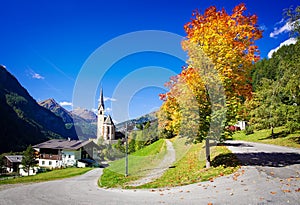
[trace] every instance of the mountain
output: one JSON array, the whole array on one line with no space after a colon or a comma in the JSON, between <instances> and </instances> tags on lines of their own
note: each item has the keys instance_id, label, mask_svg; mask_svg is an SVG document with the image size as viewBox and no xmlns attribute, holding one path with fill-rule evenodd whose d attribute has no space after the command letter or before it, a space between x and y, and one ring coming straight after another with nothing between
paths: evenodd
<instances>
[{"instance_id":1,"label":"mountain","mask_svg":"<svg viewBox=\"0 0 300 205\"><path fill-rule=\"evenodd\" d=\"M117 124L116 126L116 130L121 131L119 132L124 132L125 126L127 122L127 127L128 131L130 131L134 129L136 124L144 124L148 122L153 122L157 121L157 112L152 112L148 114L146 114L137 118L122 122Z\"/></svg>"},{"instance_id":2,"label":"mountain","mask_svg":"<svg viewBox=\"0 0 300 205\"><path fill-rule=\"evenodd\" d=\"M68 111L58 104L54 99L51 98L46 100L39 102L39 105L44 107L52 112L56 115L62 118L67 128L68 127L74 127L79 138L82 139L96 138L96 136L97 126L96 128L97 117L93 112L86 109L78 108L73 111Z\"/></svg>"},{"instance_id":3,"label":"mountain","mask_svg":"<svg viewBox=\"0 0 300 205\"><path fill-rule=\"evenodd\" d=\"M45 100L37 103L39 104L39 105L46 108L51 111L58 116L60 116L66 124L67 123L73 123L73 118L69 112L61 106L52 98Z\"/></svg>"},{"instance_id":4,"label":"mountain","mask_svg":"<svg viewBox=\"0 0 300 205\"><path fill-rule=\"evenodd\" d=\"M81 108L77 108L72 111L71 112L72 114L80 117L84 119L88 122L95 123L97 122L97 115L93 112L89 110Z\"/></svg>"},{"instance_id":5,"label":"mountain","mask_svg":"<svg viewBox=\"0 0 300 205\"><path fill-rule=\"evenodd\" d=\"M61 117L57 116L47 109L39 105L30 95L25 88L21 86L21 85L15 77L7 71L5 67L0 65L0 121L1 125L0 132L0 153L12 151L22 151L30 144L36 144L51 138L65 138L78 139L74 127L67 129L64 122Z\"/></svg>"}]
</instances>

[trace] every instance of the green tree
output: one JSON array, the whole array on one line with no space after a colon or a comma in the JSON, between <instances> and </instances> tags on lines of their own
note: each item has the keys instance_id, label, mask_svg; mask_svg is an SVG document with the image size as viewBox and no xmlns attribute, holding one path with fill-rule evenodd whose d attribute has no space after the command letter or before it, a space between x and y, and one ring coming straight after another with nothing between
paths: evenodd
<instances>
[{"instance_id":1,"label":"green tree","mask_svg":"<svg viewBox=\"0 0 300 205\"><path fill-rule=\"evenodd\" d=\"M35 154L35 150L33 149L31 145L29 145L23 155L22 161L21 163L23 167L23 170L28 173L28 177L29 176L30 168L33 168L36 164Z\"/></svg>"},{"instance_id":2,"label":"green tree","mask_svg":"<svg viewBox=\"0 0 300 205\"><path fill-rule=\"evenodd\" d=\"M0 173L3 173L4 167L4 161L3 158L4 160L4 156L2 153L0 156Z\"/></svg>"},{"instance_id":3,"label":"green tree","mask_svg":"<svg viewBox=\"0 0 300 205\"><path fill-rule=\"evenodd\" d=\"M255 91L253 100L248 104L251 104L250 109L250 117L251 115L250 123L257 129L261 129L270 128L272 134L272 128L283 125L287 126L291 133L300 128L300 81L299 83L300 75L300 43L299 41L294 44L281 47L278 51L273 54L272 58L263 60L255 65L255 70L253 74L253 78L255 83Z\"/></svg>"},{"instance_id":4,"label":"green tree","mask_svg":"<svg viewBox=\"0 0 300 205\"><path fill-rule=\"evenodd\" d=\"M136 150L135 151L136 145L136 141L134 138L130 140L128 147L128 152L131 153L135 152Z\"/></svg>"},{"instance_id":5,"label":"green tree","mask_svg":"<svg viewBox=\"0 0 300 205\"><path fill-rule=\"evenodd\" d=\"M143 130L144 126L143 128L143 124L136 124L136 128L140 130Z\"/></svg>"},{"instance_id":6,"label":"green tree","mask_svg":"<svg viewBox=\"0 0 300 205\"><path fill-rule=\"evenodd\" d=\"M300 6L297 6L294 10L293 7L291 7L289 8L284 10L284 16L287 21L292 28L290 34L291 37L299 37L300 31Z\"/></svg>"}]
</instances>

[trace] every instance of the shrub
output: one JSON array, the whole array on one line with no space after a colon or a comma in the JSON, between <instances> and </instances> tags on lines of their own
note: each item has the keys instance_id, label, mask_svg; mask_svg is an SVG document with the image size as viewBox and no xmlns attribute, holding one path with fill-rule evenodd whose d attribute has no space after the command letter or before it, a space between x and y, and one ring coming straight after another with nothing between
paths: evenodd
<instances>
[{"instance_id":1,"label":"shrub","mask_svg":"<svg viewBox=\"0 0 300 205\"><path fill-rule=\"evenodd\" d=\"M246 126L245 130L244 131L245 134L248 135L255 133L254 132L254 130L252 126Z\"/></svg>"},{"instance_id":2,"label":"shrub","mask_svg":"<svg viewBox=\"0 0 300 205\"><path fill-rule=\"evenodd\" d=\"M300 123L292 121L288 121L290 122L287 122L286 126L288 130L289 133L294 133L295 131L300 129Z\"/></svg>"}]
</instances>

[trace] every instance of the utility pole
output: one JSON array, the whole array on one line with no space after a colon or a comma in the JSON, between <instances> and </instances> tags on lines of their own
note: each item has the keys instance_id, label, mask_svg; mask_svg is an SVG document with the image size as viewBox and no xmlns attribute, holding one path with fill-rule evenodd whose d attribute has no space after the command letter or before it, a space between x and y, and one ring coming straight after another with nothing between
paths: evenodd
<instances>
[{"instance_id":1,"label":"utility pole","mask_svg":"<svg viewBox=\"0 0 300 205\"><path fill-rule=\"evenodd\" d=\"M210 168L210 148L209 139L208 136L205 140L206 154L206 168Z\"/></svg>"},{"instance_id":2,"label":"utility pole","mask_svg":"<svg viewBox=\"0 0 300 205\"><path fill-rule=\"evenodd\" d=\"M129 176L128 175L128 138L127 127L127 123L126 121L125 134L125 145L126 143L125 147L126 145L125 152L125 177Z\"/></svg>"}]
</instances>

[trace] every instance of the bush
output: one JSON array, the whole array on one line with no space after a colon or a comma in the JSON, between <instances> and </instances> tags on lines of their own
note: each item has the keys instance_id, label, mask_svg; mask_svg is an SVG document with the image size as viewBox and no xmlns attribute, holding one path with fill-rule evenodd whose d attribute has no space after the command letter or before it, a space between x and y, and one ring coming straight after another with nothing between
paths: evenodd
<instances>
[{"instance_id":1,"label":"bush","mask_svg":"<svg viewBox=\"0 0 300 205\"><path fill-rule=\"evenodd\" d=\"M245 134L248 135L255 133L254 132L254 130L252 126L246 126L245 130L244 131Z\"/></svg>"},{"instance_id":2,"label":"bush","mask_svg":"<svg viewBox=\"0 0 300 205\"><path fill-rule=\"evenodd\" d=\"M287 122L286 126L288 130L289 133L294 133L295 131L300 129L300 124L296 122L292 121L288 121L290 122Z\"/></svg>"}]
</instances>

